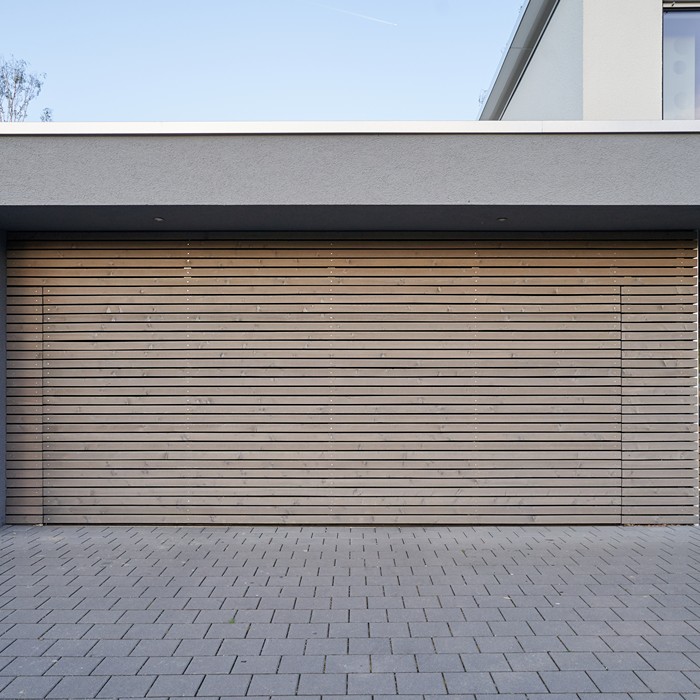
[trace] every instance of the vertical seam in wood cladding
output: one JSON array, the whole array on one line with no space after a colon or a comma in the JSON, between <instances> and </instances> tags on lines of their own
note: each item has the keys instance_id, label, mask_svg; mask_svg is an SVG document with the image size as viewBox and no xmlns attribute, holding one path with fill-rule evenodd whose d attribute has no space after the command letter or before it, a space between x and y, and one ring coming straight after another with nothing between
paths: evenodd
<instances>
[{"instance_id":1,"label":"vertical seam in wood cladding","mask_svg":"<svg viewBox=\"0 0 700 700\"><path fill-rule=\"evenodd\" d=\"M622 285L618 284L618 313L619 335L619 379L620 383L619 388L619 420L620 436L622 439L623 425L622 407L623 379L623 359L622 336L623 319L622 316ZM623 442L621 438L619 458L620 468L619 478L620 492L620 523L622 523L623 515L624 472L622 468L623 458L622 460Z\"/></svg>"},{"instance_id":2,"label":"vertical seam in wood cladding","mask_svg":"<svg viewBox=\"0 0 700 700\"><path fill-rule=\"evenodd\" d=\"M45 295L43 285L40 291L41 295L40 299L41 309L41 344L40 355L41 377L40 397L41 433L41 456L42 466L44 463L44 441L46 436L46 432L44 427L45 421L44 396L44 389L46 372L44 366L44 335L46 323L45 318ZM45 471L42 467L41 486L41 507L40 511L41 522L44 523L45 495L44 483L45 479Z\"/></svg>"}]
</instances>

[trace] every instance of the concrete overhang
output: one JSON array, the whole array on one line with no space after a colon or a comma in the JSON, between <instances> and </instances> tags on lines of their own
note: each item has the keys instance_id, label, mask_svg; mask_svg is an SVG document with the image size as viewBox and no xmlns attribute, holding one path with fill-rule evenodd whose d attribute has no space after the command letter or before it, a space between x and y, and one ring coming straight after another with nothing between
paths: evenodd
<instances>
[{"instance_id":1,"label":"concrete overhang","mask_svg":"<svg viewBox=\"0 0 700 700\"><path fill-rule=\"evenodd\" d=\"M579 231L700 229L700 122L443 122L116 124L0 124L0 229L12 232L130 232L134 236L166 231L383 231L420 230L471 231Z\"/></svg>"}]
</instances>

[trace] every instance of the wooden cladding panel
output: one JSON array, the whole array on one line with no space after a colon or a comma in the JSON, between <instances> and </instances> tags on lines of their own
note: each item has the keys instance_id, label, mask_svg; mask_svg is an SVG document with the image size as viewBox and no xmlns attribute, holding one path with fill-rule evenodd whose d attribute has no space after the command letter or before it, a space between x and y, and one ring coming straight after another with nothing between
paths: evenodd
<instances>
[{"instance_id":1,"label":"wooden cladding panel","mask_svg":"<svg viewBox=\"0 0 700 700\"><path fill-rule=\"evenodd\" d=\"M623 523L698 523L697 432L698 428L697 343L697 304L690 311L678 302L678 289L674 286L658 285L657 279L664 272L654 261L650 266L645 279L634 285L622 285L622 411ZM697 262L689 259L684 269L687 279L680 284L684 288L697 285Z\"/></svg>"},{"instance_id":2,"label":"wooden cladding panel","mask_svg":"<svg viewBox=\"0 0 700 700\"><path fill-rule=\"evenodd\" d=\"M41 288L34 286L20 286L8 297L7 310L7 438L6 471L7 489L6 510L8 523L21 524L41 523L43 519L42 467L42 442L43 438L42 419L42 343L43 321Z\"/></svg>"},{"instance_id":3,"label":"wooden cladding panel","mask_svg":"<svg viewBox=\"0 0 700 700\"><path fill-rule=\"evenodd\" d=\"M651 516L653 521L688 522L696 516L694 403L688 399L696 383L696 250L693 240L659 238L659 242L483 242L413 244L243 244L231 241L149 242L44 242L16 244L8 251L10 310L8 399L12 423L9 519L14 522L85 523L617 523ZM673 458L657 456L673 443Z\"/></svg>"}]
</instances>

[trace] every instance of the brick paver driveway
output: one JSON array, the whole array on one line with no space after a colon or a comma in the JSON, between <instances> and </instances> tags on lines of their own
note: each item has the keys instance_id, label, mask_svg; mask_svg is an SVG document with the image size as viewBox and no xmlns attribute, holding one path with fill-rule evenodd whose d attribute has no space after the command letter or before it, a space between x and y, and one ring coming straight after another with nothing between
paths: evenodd
<instances>
[{"instance_id":1,"label":"brick paver driveway","mask_svg":"<svg viewBox=\"0 0 700 700\"><path fill-rule=\"evenodd\" d=\"M471 698L499 693L514 698L569 698L608 695L620 698L700 699L700 532L694 527L369 528L279 527L193 528L147 527L7 527L0 529L0 698L175 698L393 696L427 698L449 694Z\"/></svg>"}]
</instances>

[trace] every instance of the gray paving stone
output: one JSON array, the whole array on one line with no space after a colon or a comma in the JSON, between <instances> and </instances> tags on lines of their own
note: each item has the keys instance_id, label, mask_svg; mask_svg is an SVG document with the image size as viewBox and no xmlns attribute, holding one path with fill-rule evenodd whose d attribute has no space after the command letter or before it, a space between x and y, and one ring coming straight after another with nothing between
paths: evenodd
<instances>
[{"instance_id":1,"label":"gray paving stone","mask_svg":"<svg viewBox=\"0 0 700 700\"><path fill-rule=\"evenodd\" d=\"M634 672L622 670L608 670L606 671L588 671L589 676L601 692L608 693L622 693L645 692L646 688L644 684Z\"/></svg>"},{"instance_id":2,"label":"gray paving stone","mask_svg":"<svg viewBox=\"0 0 700 700\"><path fill-rule=\"evenodd\" d=\"M566 647L562 643L557 637L540 637L534 635L530 637L515 637L524 652L538 653L543 653L550 654L559 651L566 651Z\"/></svg>"},{"instance_id":3,"label":"gray paving stone","mask_svg":"<svg viewBox=\"0 0 700 700\"><path fill-rule=\"evenodd\" d=\"M637 671L636 673L645 685L651 692L656 693L677 692L684 693L697 691L697 686L685 675L681 672L675 671Z\"/></svg>"},{"instance_id":4,"label":"gray paving stone","mask_svg":"<svg viewBox=\"0 0 700 700\"><path fill-rule=\"evenodd\" d=\"M258 638L263 639L286 639L289 629L289 624L276 624L272 623L268 624L260 623L252 623L247 630L247 634L243 635L247 638L252 639Z\"/></svg>"},{"instance_id":5,"label":"gray paving stone","mask_svg":"<svg viewBox=\"0 0 700 700\"><path fill-rule=\"evenodd\" d=\"M390 642L391 646L392 652L398 654L415 654L420 653L429 654L436 651L436 647L431 639L427 638L418 638L414 639L408 638L391 638Z\"/></svg>"},{"instance_id":6,"label":"gray paving stone","mask_svg":"<svg viewBox=\"0 0 700 700\"><path fill-rule=\"evenodd\" d=\"M499 693L536 693L547 692L548 688L543 683L539 675L533 672L495 672L491 674Z\"/></svg>"},{"instance_id":7,"label":"gray paving stone","mask_svg":"<svg viewBox=\"0 0 700 700\"><path fill-rule=\"evenodd\" d=\"M506 653L505 656L508 662L513 671L555 671L559 669L550 655L545 653L531 653L523 652L521 653Z\"/></svg>"},{"instance_id":8,"label":"gray paving stone","mask_svg":"<svg viewBox=\"0 0 700 700\"><path fill-rule=\"evenodd\" d=\"M162 623L166 623L170 624L177 623L181 624L190 623L197 621L201 622L198 618L198 614L196 611L182 610L163 610L158 615L155 622Z\"/></svg>"},{"instance_id":9,"label":"gray paving stone","mask_svg":"<svg viewBox=\"0 0 700 700\"><path fill-rule=\"evenodd\" d=\"M294 639L296 640L279 639L257 640L252 639L238 640L233 640L227 639L222 642L219 652L221 654L235 654L251 656L259 654L278 656L287 655L304 654L306 645L304 640Z\"/></svg>"},{"instance_id":10,"label":"gray paving stone","mask_svg":"<svg viewBox=\"0 0 700 700\"><path fill-rule=\"evenodd\" d=\"M417 694L421 695L432 694L445 694L445 682L441 673L422 672L420 673L395 673L396 682L399 694Z\"/></svg>"},{"instance_id":11,"label":"gray paving stone","mask_svg":"<svg viewBox=\"0 0 700 700\"><path fill-rule=\"evenodd\" d=\"M440 653L476 653L479 651L474 638L462 638L464 637L452 638L438 637L433 640L433 647L435 652ZM432 650L426 651L418 650L417 653L431 653Z\"/></svg>"},{"instance_id":12,"label":"gray paving stone","mask_svg":"<svg viewBox=\"0 0 700 700\"><path fill-rule=\"evenodd\" d=\"M52 688L58 684L60 679L57 677L24 676L15 678L0 691L0 698L9 698L13 700L18 700L21 698L45 698Z\"/></svg>"},{"instance_id":13,"label":"gray paving stone","mask_svg":"<svg viewBox=\"0 0 700 700\"><path fill-rule=\"evenodd\" d=\"M478 693L496 693L497 689L490 674L485 672L468 672L464 673L445 673L444 678L447 689L450 695L460 695Z\"/></svg>"},{"instance_id":14,"label":"gray paving stone","mask_svg":"<svg viewBox=\"0 0 700 700\"><path fill-rule=\"evenodd\" d=\"M643 655L635 652L629 652L618 651L614 652L599 652L594 654L606 670L627 670L631 671L642 670L649 670L653 667L644 659ZM586 670L595 670L593 665L587 665Z\"/></svg>"},{"instance_id":15,"label":"gray paving stone","mask_svg":"<svg viewBox=\"0 0 700 700\"><path fill-rule=\"evenodd\" d=\"M639 655L649 666L655 670L682 671L699 671L698 666L694 661L683 653L671 652L643 652Z\"/></svg>"},{"instance_id":16,"label":"gray paving stone","mask_svg":"<svg viewBox=\"0 0 700 700\"><path fill-rule=\"evenodd\" d=\"M198 696L215 696L237 698L246 696L252 678L250 675L205 675L203 680L198 690Z\"/></svg>"},{"instance_id":17,"label":"gray paving stone","mask_svg":"<svg viewBox=\"0 0 700 700\"><path fill-rule=\"evenodd\" d=\"M602 638L607 647L614 652L622 651L631 652L642 652L647 651L652 652L657 650L642 637L620 636L607 636Z\"/></svg>"},{"instance_id":18,"label":"gray paving stone","mask_svg":"<svg viewBox=\"0 0 700 700\"><path fill-rule=\"evenodd\" d=\"M13 625L3 633L6 639L26 639L37 640L42 638L44 634L48 632L52 625L42 624L19 623Z\"/></svg>"},{"instance_id":19,"label":"gray paving stone","mask_svg":"<svg viewBox=\"0 0 700 700\"><path fill-rule=\"evenodd\" d=\"M350 654L375 654L382 655L391 653L391 640L383 638L366 639L360 638L350 638L348 641L348 650Z\"/></svg>"},{"instance_id":20,"label":"gray paving stone","mask_svg":"<svg viewBox=\"0 0 700 700\"><path fill-rule=\"evenodd\" d=\"M160 640L164 638L175 625L161 624L132 624L124 634L122 638L127 639L150 640ZM195 625L189 625L190 628L197 626ZM179 634L177 638L183 638Z\"/></svg>"},{"instance_id":21,"label":"gray paving stone","mask_svg":"<svg viewBox=\"0 0 700 700\"><path fill-rule=\"evenodd\" d=\"M180 643L180 640L154 640L149 639L138 641L130 653L133 656L149 656L164 657L173 655Z\"/></svg>"},{"instance_id":22,"label":"gray paving stone","mask_svg":"<svg viewBox=\"0 0 700 700\"><path fill-rule=\"evenodd\" d=\"M99 662L92 672L93 675L108 676L129 676L136 675L146 662L147 657L112 657L98 660Z\"/></svg>"},{"instance_id":23,"label":"gray paving stone","mask_svg":"<svg viewBox=\"0 0 700 700\"><path fill-rule=\"evenodd\" d=\"M299 679L298 694L337 695L346 695L347 681L347 676L344 674L322 674L300 674Z\"/></svg>"},{"instance_id":24,"label":"gray paving stone","mask_svg":"<svg viewBox=\"0 0 700 700\"><path fill-rule=\"evenodd\" d=\"M234 657L202 656L191 658L185 670L186 674L227 674L231 671L234 661Z\"/></svg>"},{"instance_id":25,"label":"gray paving stone","mask_svg":"<svg viewBox=\"0 0 700 700\"><path fill-rule=\"evenodd\" d=\"M82 618L82 621L91 624L113 624L117 622L123 614L123 611L105 610L96 609L87 611Z\"/></svg>"},{"instance_id":26,"label":"gray paving stone","mask_svg":"<svg viewBox=\"0 0 700 700\"><path fill-rule=\"evenodd\" d=\"M63 698L69 700L95 698L107 681L107 678L71 676L61 679L57 685L45 696L48 698Z\"/></svg>"},{"instance_id":27,"label":"gray paving stone","mask_svg":"<svg viewBox=\"0 0 700 700\"><path fill-rule=\"evenodd\" d=\"M371 667L372 673L410 672L417 672L417 666L415 656L406 654L377 654L371 656Z\"/></svg>"},{"instance_id":28,"label":"gray paving stone","mask_svg":"<svg viewBox=\"0 0 700 700\"><path fill-rule=\"evenodd\" d=\"M162 696L172 698L190 696L195 696L203 680L204 676L185 674L177 675L161 675L157 676L153 684L148 691L147 696Z\"/></svg>"},{"instance_id":29,"label":"gray paving stone","mask_svg":"<svg viewBox=\"0 0 700 700\"><path fill-rule=\"evenodd\" d=\"M523 650L518 640L514 637L477 637L475 641L480 652L485 653L497 653L522 652Z\"/></svg>"},{"instance_id":30,"label":"gray paving stone","mask_svg":"<svg viewBox=\"0 0 700 700\"><path fill-rule=\"evenodd\" d=\"M201 656L215 656L222 646L222 640L183 639L178 645L173 654L175 656L184 656L188 657Z\"/></svg>"},{"instance_id":31,"label":"gray paving stone","mask_svg":"<svg viewBox=\"0 0 700 700\"><path fill-rule=\"evenodd\" d=\"M90 650L94 648L99 640L82 640L68 639L66 640L58 640L47 650L45 655L56 656L82 656L87 655Z\"/></svg>"},{"instance_id":32,"label":"gray paving stone","mask_svg":"<svg viewBox=\"0 0 700 700\"><path fill-rule=\"evenodd\" d=\"M690 638L677 636L672 636L656 635L654 636L648 636L644 638L653 648L657 652L693 652L699 650L694 638ZM697 640L700 642L700 638Z\"/></svg>"},{"instance_id":33,"label":"gray paving stone","mask_svg":"<svg viewBox=\"0 0 700 700\"><path fill-rule=\"evenodd\" d=\"M460 672L464 670L459 654L449 654L445 653L439 654L434 654L416 654L416 660L419 672Z\"/></svg>"},{"instance_id":34,"label":"gray paving stone","mask_svg":"<svg viewBox=\"0 0 700 700\"><path fill-rule=\"evenodd\" d=\"M391 638L392 640L411 636L409 632L409 627L407 623L369 623L370 637L377 638Z\"/></svg>"},{"instance_id":35,"label":"gray paving stone","mask_svg":"<svg viewBox=\"0 0 700 700\"><path fill-rule=\"evenodd\" d=\"M332 638L347 638L351 637L356 638L365 638L370 636L370 625L366 622L339 623L330 623L329 627L328 636ZM380 635L372 635L376 636Z\"/></svg>"},{"instance_id":36,"label":"gray paving stone","mask_svg":"<svg viewBox=\"0 0 700 700\"><path fill-rule=\"evenodd\" d=\"M569 651L590 651L594 652L599 651L608 651L611 649L602 638L597 636L568 636L559 638Z\"/></svg>"},{"instance_id":37,"label":"gray paving stone","mask_svg":"<svg viewBox=\"0 0 700 700\"><path fill-rule=\"evenodd\" d=\"M326 657L325 668L325 673L338 673L342 674L355 673L369 673L370 669L370 659L369 655L349 654L341 655L330 655Z\"/></svg>"},{"instance_id":38,"label":"gray paving stone","mask_svg":"<svg viewBox=\"0 0 700 700\"><path fill-rule=\"evenodd\" d=\"M63 657L55 660L49 668L44 674L46 676L85 676L93 673L101 662L101 660L97 658L71 657Z\"/></svg>"},{"instance_id":39,"label":"gray paving stone","mask_svg":"<svg viewBox=\"0 0 700 700\"><path fill-rule=\"evenodd\" d=\"M138 643L134 640L100 640L91 648L87 654L88 656L105 657L109 657L128 656L135 648Z\"/></svg>"},{"instance_id":40,"label":"gray paving stone","mask_svg":"<svg viewBox=\"0 0 700 700\"><path fill-rule=\"evenodd\" d=\"M45 657L28 657L24 658L20 657L13 660L0 671L0 675L5 676L40 676L46 672L53 664L52 659Z\"/></svg>"},{"instance_id":41,"label":"gray paving stone","mask_svg":"<svg viewBox=\"0 0 700 700\"><path fill-rule=\"evenodd\" d=\"M142 675L168 675L183 674L190 662L190 657L149 657L141 668L138 673Z\"/></svg>"},{"instance_id":42,"label":"gray paving stone","mask_svg":"<svg viewBox=\"0 0 700 700\"><path fill-rule=\"evenodd\" d=\"M453 636L450 626L445 622L409 622L408 624L409 630L410 637L449 637Z\"/></svg>"},{"instance_id":43,"label":"gray paving stone","mask_svg":"<svg viewBox=\"0 0 700 700\"><path fill-rule=\"evenodd\" d=\"M279 673L320 673L324 672L325 661L325 657L320 655L303 655L299 656L285 656L281 657L278 669Z\"/></svg>"},{"instance_id":44,"label":"gray paving stone","mask_svg":"<svg viewBox=\"0 0 700 700\"><path fill-rule=\"evenodd\" d=\"M29 623L31 624L40 622L43 618L47 618L50 613L46 610L23 610L15 610L10 612L3 617L3 622L7 624L24 623Z\"/></svg>"},{"instance_id":45,"label":"gray paving stone","mask_svg":"<svg viewBox=\"0 0 700 700\"><path fill-rule=\"evenodd\" d=\"M134 631L134 627L138 628L142 625L147 632L150 625L155 624L160 615L160 611L150 610L140 610L138 611L127 611L122 614L119 619L119 623L129 623L133 625L130 631ZM161 622L157 625L165 624Z\"/></svg>"},{"instance_id":46,"label":"gray paving stone","mask_svg":"<svg viewBox=\"0 0 700 700\"><path fill-rule=\"evenodd\" d=\"M348 640L344 638L336 639L309 639L305 641L304 653L310 655L323 655L344 654L348 653Z\"/></svg>"},{"instance_id":47,"label":"gray paving stone","mask_svg":"<svg viewBox=\"0 0 700 700\"><path fill-rule=\"evenodd\" d=\"M237 656L231 672L235 674L239 673L246 674L273 674L277 672L280 662L280 656L264 655L266 656Z\"/></svg>"},{"instance_id":48,"label":"gray paving stone","mask_svg":"<svg viewBox=\"0 0 700 700\"><path fill-rule=\"evenodd\" d=\"M132 626L131 624L112 623L114 624L95 624L83 635L86 639L107 640L117 640L122 639Z\"/></svg>"},{"instance_id":49,"label":"gray paving stone","mask_svg":"<svg viewBox=\"0 0 700 700\"><path fill-rule=\"evenodd\" d=\"M261 674L253 674L248 692L251 695L267 695L271 696L284 695L294 695L296 691L299 680L299 674L280 674L265 673Z\"/></svg>"},{"instance_id":50,"label":"gray paving stone","mask_svg":"<svg viewBox=\"0 0 700 700\"><path fill-rule=\"evenodd\" d=\"M348 675L348 688L347 693L349 696L366 694L375 696L384 695L396 695L396 683L393 673L382 673L374 672L372 673L352 673Z\"/></svg>"},{"instance_id":51,"label":"gray paving stone","mask_svg":"<svg viewBox=\"0 0 700 700\"><path fill-rule=\"evenodd\" d=\"M582 671L557 671L555 672L542 672L540 675L546 685L548 690L553 693L583 693L598 692L597 688L586 673Z\"/></svg>"}]
</instances>

